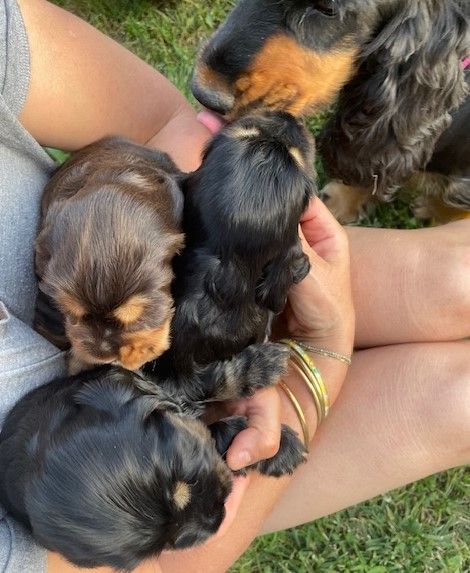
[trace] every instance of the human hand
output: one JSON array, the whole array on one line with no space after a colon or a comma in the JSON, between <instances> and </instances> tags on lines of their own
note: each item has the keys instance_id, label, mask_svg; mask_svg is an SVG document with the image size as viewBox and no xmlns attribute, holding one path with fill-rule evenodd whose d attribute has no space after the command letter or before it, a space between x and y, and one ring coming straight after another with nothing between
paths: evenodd
<instances>
[{"instance_id":1,"label":"human hand","mask_svg":"<svg viewBox=\"0 0 470 573\"><path fill-rule=\"evenodd\" d=\"M234 471L238 470L264 459L270 458L276 454L279 448L281 423L280 410L280 397L275 387L258 390L252 397L217 404L210 407L206 420L209 423L218 419L235 415L247 417L248 427L236 435L226 454L226 460L229 467ZM207 541L208 543L223 536L233 523L243 499L246 489L253 478L255 472L249 472L246 477L234 477L232 492L225 503L226 516L216 535Z\"/></svg>"},{"instance_id":2,"label":"human hand","mask_svg":"<svg viewBox=\"0 0 470 573\"><path fill-rule=\"evenodd\" d=\"M303 249L309 258L311 267L308 275L302 282L292 287L289 293L288 303L276 329L277 334L311 340L316 344L324 344L339 352L350 354L352 350L355 318L351 290L349 248L347 234L319 198L313 198L302 216L299 233L301 238Z\"/></svg>"}]
</instances>

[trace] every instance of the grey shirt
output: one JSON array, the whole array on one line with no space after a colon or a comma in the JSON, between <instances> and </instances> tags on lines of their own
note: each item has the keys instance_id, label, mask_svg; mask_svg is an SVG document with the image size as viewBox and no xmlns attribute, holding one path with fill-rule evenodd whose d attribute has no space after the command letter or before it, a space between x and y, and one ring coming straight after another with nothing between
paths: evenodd
<instances>
[{"instance_id":1,"label":"grey shirt","mask_svg":"<svg viewBox=\"0 0 470 573\"><path fill-rule=\"evenodd\" d=\"M31 329L37 292L33 260L34 242L39 219L41 193L54 167L54 162L20 123L18 118L26 98L29 82L29 51L27 37L20 11L15 0L0 0L0 429L8 411L27 392L64 372L63 356L56 348ZM42 573L45 569L45 553L18 524L13 521L0 505L0 573Z\"/></svg>"}]
</instances>

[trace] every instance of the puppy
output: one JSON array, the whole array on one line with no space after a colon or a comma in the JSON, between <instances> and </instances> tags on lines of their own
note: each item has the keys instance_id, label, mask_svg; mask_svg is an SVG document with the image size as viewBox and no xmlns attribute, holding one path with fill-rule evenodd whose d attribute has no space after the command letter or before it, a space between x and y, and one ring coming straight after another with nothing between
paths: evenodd
<instances>
[{"instance_id":1,"label":"puppy","mask_svg":"<svg viewBox=\"0 0 470 573\"><path fill-rule=\"evenodd\" d=\"M279 0L239 0L225 22L202 49L196 64L192 85L194 96L205 106L232 119L255 108L278 109L301 115L326 109L336 103L319 139L319 150L328 176L334 179L325 191L328 205L343 222L352 222L372 196L383 201L391 199L399 187L407 183L419 173L429 174L429 178L420 177L426 196L447 209L447 215L470 216L468 109L470 102L470 2L466 0ZM429 216L422 204L418 215Z\"/></svg>"},{"instance_id":2,"label":"puppy","mask_svg":"<svg viewBox=\"0 0 470 573\"><path fill-rule=\"evenodd\" d=\"M178 374L192 372L195 366L231 357L251 343L263 341L268 333L272 314L280 312L284 308L289 288L303 279L309 271L309 262L302 250L298 235L299 219L315 189L313 165L313 140L305 128L289 114L269 112L258 116L247 116L225 127L207 147L201 167L185 179L183 186L185 194L184 223L186 247L182 255L175 260L175 278L173 290L176 308L172 326L172 344L166 359Z\"/></svg>"},{"instance_id":3,"label":"puppy","mask_svg":"<svg viewBox=\"0 0 470 573\"><path fill-rule=\"evenodd\" d=\"M83 365L117 363L128 369L135 369L164 352L169 346L169 331L173 310L170 288L172 277L171 260L184 243L180 228L183 198L178 183L180 172L168 156L119 138L108 138L91 145L78 152L57 171L45 189L42 205L42 222L36 245L36 268L42 290L64 315L66 334L72 346L71 371L78 371Z\"/></svg>"},{"instance_id":4,"label":"puppy","mask_svg":"<svg viewBox=\"0 0 470 573\"><path fill-rule=\"evenodd\" d=\"M200 370L195 379L181 386L173 380L149 377L115 367L105 366L69 378L56 380L31 392L18 402L7 417L0 438L0 502L10 514L22 523L45 548L58 552L79 567L109 566L124 571L132 570L143 560L157 555L164 549L182 549L201 543L217 531L225 515L224 503L231 490L231 474L222 457L234 436L247 425L241 417L230 418L213 425L210 432L197 417L204 411L204 401L246 396L275 382L285 369L287 358L286 349L277 343L248 348L230 361L214 364ZM252 467L267 475L280 475L290 472L305 459L305 452L294 433L283 427L281 449L276 456ZM184 393L189 388L191 396Z\"/></svg>"}]
</instances>

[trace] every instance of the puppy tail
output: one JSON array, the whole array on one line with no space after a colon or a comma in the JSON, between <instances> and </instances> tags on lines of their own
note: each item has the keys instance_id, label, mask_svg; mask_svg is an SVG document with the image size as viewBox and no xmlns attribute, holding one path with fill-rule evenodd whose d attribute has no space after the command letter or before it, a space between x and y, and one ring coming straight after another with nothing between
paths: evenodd
<instances>
[{"instance_id":1,"label":"puppy tail","mask_svg":"<svg viewBox=\"0 0 470 573\"><path fill-rule=\"evenodd\" d=\"M205 281L205 288L208 295L216 301L220 306L231 306L245 300L248 294L248 278L236 262L232 261L223 262L218 258L213 260L213 264L209 268L206 274Z\"/></svg>"}]
</instances>

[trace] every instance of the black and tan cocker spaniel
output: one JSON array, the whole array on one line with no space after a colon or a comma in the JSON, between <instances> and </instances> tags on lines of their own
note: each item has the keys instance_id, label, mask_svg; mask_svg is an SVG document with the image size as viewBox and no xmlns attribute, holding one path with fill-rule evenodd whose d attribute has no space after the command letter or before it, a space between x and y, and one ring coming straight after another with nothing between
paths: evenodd
<instances>
[{"instance_id":1,"label":"black and tan cocker spaniel","mask_svg":"<svg viewBox=\"0 0 470 573\"><path fill-rule=\"evenodd\" d=\"M231 119L259 107L284 110L297 115L313 112L335 103L335 111L321 133L319 147L327 173L333 180L325 190L330 206L342 221L352 221L373 195L380 200L390 199L401 186L418 186L425 191L416 210L417 215L444 220L470 215L470 60L470 2L466 0L241 0L200 53L193 78L193 92L203 105Z\"/></svg>"}]
</instances>

